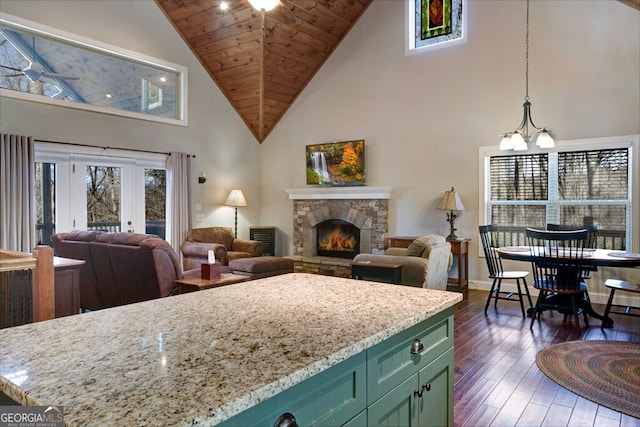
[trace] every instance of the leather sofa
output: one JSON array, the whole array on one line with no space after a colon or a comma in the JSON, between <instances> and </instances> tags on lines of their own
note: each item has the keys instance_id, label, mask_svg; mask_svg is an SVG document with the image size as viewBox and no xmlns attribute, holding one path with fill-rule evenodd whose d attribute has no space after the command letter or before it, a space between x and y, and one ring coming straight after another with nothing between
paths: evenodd
<instances>
[{"instance_id":1,"label":"leather sofa","mask_svg":"<svg viewBox=\"0 0 640 427\"><path fill-rule=\"evenodd\" d=\"M415 239L407 248L390 247L386 249L384 254L357 254L353 261L366 261L380 263L401 264L401 283L405 285L435 289L446 290L449 271L453 262L450 243L443 237L438 235L429 235Z\"/></svg>"},{"instance_id":2,"label":"leather sofa","mask_svg":"<svg viewBox=\"0 0 640 427\"><path fill-rule=\"evenodd\" d=\"M66 233L59 233L52 236L51 241L56 256L84 260L85 264L80 267L80 305L82 309L96 310L168 296L175 292L175 280L185 277L181 268L178 256L168 242L154 235L131 233L110 233L95 231L73 231ZM186 277L199 274L199 270L187 273Z\"/></svg>"},{"instance_id":3,"label":"leather sofa","mask_svg":"<svg viewBox=\"0 0 640 427\"><path fill-rule=\"evenodd\" d=\"M234 237L233 230L229 227L208 227L189 230L185 241L181 246L181 250L183 257L183 266L185 270L200 268L201 264L208 262L208 251L213 250L217 262L224 266L229 266L229 261L244 258L260 257L263 250L263 245L260 241L239 239Z\"/></svg>"}]
</instances>

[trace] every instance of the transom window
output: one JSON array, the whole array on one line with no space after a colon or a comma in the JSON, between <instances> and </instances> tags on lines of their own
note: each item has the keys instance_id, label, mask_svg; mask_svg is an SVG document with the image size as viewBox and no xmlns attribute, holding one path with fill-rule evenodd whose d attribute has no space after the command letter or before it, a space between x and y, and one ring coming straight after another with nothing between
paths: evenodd
<instances>
[{"instance_id":1,"label":"transom window","mask_svg":"<svg viewBox=\"0 0 640 427\"><path fill-rule=\"evenodd\" d=\"M186 126L186 88L187 68L121 49L4 14L0 12L0 95L15 98L61 106L166 123Z\"/></svg>"},{"instance_id":2,"label":"transom window","mask_svg":"<svg viewBox=\"0 0 640 427\"><path fill-rule=\"evenodd\" d=\"M508 240L500 244L524 244L524 228L529 227L544 229L549 223L575 226L598 225L596 246L600 248L630 250L632 231L632 181L631 177L632 145L623 143L607 147L586 147L582 150L577 147L559 148L552 152L540 152L512 155L501 153L492 153L485 155L485 222L511 228L513 232Z\"/></svg>"}]
</instances>

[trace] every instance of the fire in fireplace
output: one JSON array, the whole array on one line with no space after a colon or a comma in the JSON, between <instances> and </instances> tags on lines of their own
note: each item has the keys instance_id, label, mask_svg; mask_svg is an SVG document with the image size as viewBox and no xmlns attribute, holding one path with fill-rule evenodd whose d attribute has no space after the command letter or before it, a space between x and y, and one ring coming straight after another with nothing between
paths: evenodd
<instances>
[{"instance_id":1,"label":"fire in fireplace","mask_svg":"<svg viewBox=\"0 0 640 427\"><path fill-rule=\"evenodd\" d=\"M360 252L360 229L351 223L337 219L330 219L322 222L316 226L317 238L317 255L320 256L347 258L351 259Z\"/></svg>"}]
</instances>

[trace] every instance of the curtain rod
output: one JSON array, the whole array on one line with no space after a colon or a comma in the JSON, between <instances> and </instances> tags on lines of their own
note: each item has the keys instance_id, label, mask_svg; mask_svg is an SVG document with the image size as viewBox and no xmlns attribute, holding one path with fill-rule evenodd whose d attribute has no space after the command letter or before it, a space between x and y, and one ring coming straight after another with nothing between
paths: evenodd
<instances>
[{"instance_id":1,"label":"curtain rod","mask_svg":"<svg viewBox=\"0 0 640 427\"><path fill-rule=\"evenodd\" d=\"M68 145L76 146L81 147L98 148L103 150L112 148L117 150L139 152L143 153L158 154L163 154L168 156L172 156L170 152L161 152L157 151L136 149L128 148L106 147L94 145L67 142L46 140L38 139L34 139L35 142L48 143ZM187 152L187 156L192 156L190 157L196 158L196 154L188 154Z\"/></svg>"}]
</instances>

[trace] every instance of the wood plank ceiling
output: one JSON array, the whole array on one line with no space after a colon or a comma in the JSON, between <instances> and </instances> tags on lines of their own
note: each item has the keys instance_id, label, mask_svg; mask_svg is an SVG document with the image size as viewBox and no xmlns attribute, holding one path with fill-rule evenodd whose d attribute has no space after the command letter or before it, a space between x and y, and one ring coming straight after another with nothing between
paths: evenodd
<instances>
[{"instance_id":1,"label":"wood plank ceiling","mask_svg":"<svg viewBox=\"0 0 640 427\"><path fill-rule=\"evenodd\" d=\"M260 143L266 138L325 61L368 7L374 0L281 0L275 9L263 13L253 8L247 0L226 0L229 9L223 10L220 6L223 0L156 0L156 2L197 57ZM631 7L640 10L640 0L618 0Z\"/></svg>"},{"instance_id":2,"label":"wood plank ceiling","mask_svg":"<svg viewBox=\"0 0 640 427\"><path fill-rule=\"evenodd\" d=\"M197 57L249 128L258 141L262 143L298 96L373 0L281 0L277 7L267 12L260 11L252 7L247 0L226 0L229 9L223 10L220 6L223 0L156 0L156 2Z\"/></svg>"}]
</instances>

